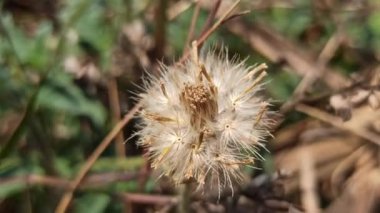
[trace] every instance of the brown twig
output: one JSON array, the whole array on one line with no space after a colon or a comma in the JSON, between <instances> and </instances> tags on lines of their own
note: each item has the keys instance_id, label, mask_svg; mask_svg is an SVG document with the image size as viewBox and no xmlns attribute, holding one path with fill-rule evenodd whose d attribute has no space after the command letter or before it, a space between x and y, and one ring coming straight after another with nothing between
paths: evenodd
<instances>
[{"instance_id":1,"label":"brown twig","mask_svg":"<svg viewBox=\"0 0 380 213\"><path fill-rule=\"evenodd\" d=\"M75 178L70 184L70 188L65 193L61 199L55 211L57 213L64 213L72 200L73 194L75 190L88 172L92 166L99 157L103 151L107 148L112 141L121 130L133 117L140 107L142 103L138 103L127 113L121 121L119 121L111 131L104 139L95 150L87 160L80 170L78 174Z\"/></svg>"},{"instance_id":2,"label":"brown twig","mask_svg":"<svg viewBox=\"0 0 380 213\"><path fill-rule=\"evenodd\" d=\"M380 145L380 137L379 137L375 134L369 131L364 131L363 129L359 128L354 128L342 122L342 120L338 117L331 115L330 114L316 108L312 107L303 104L299 104L296 106L296 110L300 112L304 113L312 117L316 118L332 125L340 129L352 132L356 135L374 143L377 145Z\"/></svg>"},{"instance_id":3,"label":"brown twig","mask_svg":"<svg viewBox=\"0 0 380 213\"><path fill-rule=\"evenodd\" d=\"M153 204L151 203L158 204L164 204L174 202L174 203L178 202L178 198L172 196L154 195L139 194L135 193L126 193L124 196L128 202L131 202L143 204Z\"/></svg>"},{"instance_id":4,"label":"brown twig","mask_svg":"<svg viewBox=\"0 0 380 213\"><path fill-rule=\"evenodd\" d=\"M178 203L178 197L159 195L155 195L137 194L127 193L122 195L122 198L125 202L125 206L126 212L134 212L133 204L155 205L161 205L159 206L168 205L174 205Z\"/></svg>"},{"instance_id":5,"label":"brown twig","mask_svg":"<svg viewBox=\"0 0 380 213\"><path fill-rule=\"evenodd\" d=\"M239 4L240 0L238 0L220 17L216 23L202 35L201 35L199 39L197 39L197 45L198 47L203 44L210 35L223 23L223 20L225 20L237 6ZM184 62L186 58L190 55L191 51L190 52L189 50L185 52L182 57L178 62L179 64Z\"/></svg>"},{"instance_id":6,"label":"brown twig","mask_svg":"<svg viewBox=\"0 0 380 213\"><path fill-rule=\"evenodd\" d=\"M166 39L167 17L167 11L166 11L168 3L168 0L159 0L155 11L155 33L154 37L155 43L154 54L154 58L161 60L163 58L166 44Z\"/></svg>"},{"instance_id":7,"label":"brown twig","mask_svg":"<svg viewBox=\"0 0 380 213\"><path fill-rule=\"evenodd\" d=\"M200 43L204 41L224 22L224 20L228 19L228 18L232 12L238 5L240 2L240 0L238 0L234 2L234 3L227 11L223 13L216 23L213 24L210 29L208 29L204 34L203 32L198 40L199 44Z\"/></svg>"},{"instance_id":8,"label":"brown twig","mask_svg":"<svg viewBox=\"0 0 380 213\"><path fill-rule=\"evenodd\" d=\"M333 34L327 42L322 50L319 55L317 61L318 63L323 65L325 66L334 56L336 52L342 43L344 38L343 31L341 28L339 28L336 33Z\"/></svg>"},{"instance_id":9,"label":"brown twig","mask_svg":"<svg viewBox=\"0 0 380 213\"><path fill-rule=\"evenodd\" d=\"M221 0L216 0L214 4L214 5L210 11L207 19L204 25L202 31L201 29L200 37L207 32L207 30L211 27L214 20L215 20L216 14L219 9L221 4ZM199 3L201 3L200 1Z\"/></svg>"},{"instance_id":10,"label":"brown twig","mask_svg":"<svg viewBox=\"0 0 380 213\"><path fill-rule=\"evenodd\" d=\"M185 44L183 51L183 55L188 49L188 45L189 45L191 40L193 39L194 35L195 26L198 18L199 17L200 7L201 0L199 0L196 5L194 9L193 15L191 21L191 22L188 33L185 43Z\"/></svg>"},{"instance_id":11,"label":"brown twig","mask_svg":"<svg viewBox=\"0 0 380 213\"><path fill-rule=\"evenodd\" d=\"M112 119L112 123L113 125L120 121L120 117L121 113L120 106L118 91L117 80L113 77L110 78L112 79L109 79L107 87L108 87L108 94L111 113ZM116 137L115 140L115 147L116 153L118 157L124 157L125 155L124 137L122 132L119 132Z\"/></svg>"},{"instance_id":12,"label":"brown twig","mask_svg":"<svg viewBox=\"0 0 380 213\"><path fill-rule=\"evenodd\" d=\"M221 24L223 25L225 23L233 19L237 18L241 16L243 16L247 14L251 13L251 10L245 10L247 11L242 11L235 14L233 14L228 17L224 20L223 20Z\"/></svg>"},{"instance_id":13,"label":"brown twig","mask_svg":"<svg viewBox=\"0 0 380 213\"><path fill-rule=\"evenodd\" d=\"M68 188L70 185L70 181L62 178L51 176L46 176L35 174L31 174L27 175L5 178L0 178L0 187L12 184L26 184L30 186L40 185L45 186L56 188ZM111 172L91 175L85 178L78 187L82 189L90 187L106 185L113 182L124 181L135 179L140 175L138 172L131 172Z\"/></svg>"},{"instance_id":14,"label":"brown twig","mask_svg":"<svg viewBox=\"0 0 380 213\"><path fill-rule=\"evenodd\" d=\"M296 11L297 10L303 10L307 8L305 7L296 5L294 2L288 1L257 1L256 3L252 3L250 6L256 11L263 11L275 9L287 9ZM348 5L343 5L345 6L340 5L340 7L333 7L329 8L323 7L319 7L318 10L323 12L327 11L337 13L341 13L354 12L358 13L362 11L376 11L380 9L380 5L375 3L376 4L360 5L356 6ZM317 2L321 2L323 1L319 1Z\"/></svg>"}]
</instances>

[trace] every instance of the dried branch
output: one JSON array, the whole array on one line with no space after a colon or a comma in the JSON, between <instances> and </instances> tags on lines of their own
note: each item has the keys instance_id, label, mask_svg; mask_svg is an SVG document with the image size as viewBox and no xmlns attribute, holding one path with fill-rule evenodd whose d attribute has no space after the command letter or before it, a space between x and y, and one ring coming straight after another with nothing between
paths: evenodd
<instances>
[{"instance_id":1,"label":"dried branch","mask_svg":"<svg viewBox=\"0 0 380 213\"><path fill-rule=\"evenodd\" d=\"M51 187L56 188L62 188L67 189L70 185L70 181L62 178L50 176L46 176L34 174L30 174L28 175L20 176L5 178L0 178L0 187L12 184L26 184L29 186L39 185ZM124 172L113 172L97 174L90 175L83 180L78 187L79 188L84 189L92 187L97 187L109 184L115 182L123 181L127 181L135 179L140 175L136 172L129 172L122 171Z\"/></svg>"},{"instance_id":2,"label":"dried branch","mask_svg":"<svg viewBox=\"0 0 380 213\"><path fill-rule=\"evenodd\" d=\"M166 38L167 18L167 11L166 11L168 4L168 0L159 0L155 11L155 30L154 39L155 43L154 52L154 58L161 60L163 57L166 44Z\"/></svg>"},{"instance_id":3,"label":"dried branch","mask_svg":"<svg viewBox=\"0 0 380 213\"><path fill-rule=\"evenodd\" d=\"M157 205L160 206L168 205L173 206L171 205L176 205L179 201L177 197L160 195L152 195L140 194L126 193L121 195L121 196L125 203L125 206L126 212L135 212L133 206L133 204Z\"/></svg>"},{"instance_id":4,"label":"dried branch","mask_svg":"<svg viewBox=\"0 0 380 213\"><path fill-rule=\"evenodd\" d=\"M188 34L186 39L185 44L183 51L183 55L188 49L188 45L189 45L191 40L193 39L195 27L197 20L199 16L200 8L200 4L201 0L199 0L196 5L195 7L191 21L190 28L189 26Z\"/></svg>"},{"instance_id":5,"label":"dried branch","mask_svg":"<svg viewBox=\"0 0 380 213\"><path fill-rule=\"evenodd\" d=\"M201 35L199 39L197 39L197 45L198 47L202 45L211 34L223 23L223 20L225 20L237 6L240 1L241 0L237 0L227 11L223 13L216 23L214 23L214 25L203 34ZM183 63L190 54L191 53L190 49L184 53L181 59L177 62L178 64Z\"/></svg>"},{"instance_id":6,"label":"dried branch","mask_svg":"<svg viewBox=\"0 0 380 213\"><path fill-rule=\"evenodd\" d=\"M121 114L119 97L118 90L117 80L113 77L110 78L112 79L109 79L107 87L108 87L108 95L111 112L112 118L112 123L115 124L120 121L120 116ZM115 148L117 156L122 157L126 156L125 155L125 151L124 140L123 132L119 132L116 137L115 140Z\"/></svg>"},{"instance_id":7,"label":"dried branch","mask_svg":"<svg viewBox=\"0 0 380 213\"><path fill-rule=\"evenodd\" d=\"M210 11L207 19L200 34L200 37L205 34L212 25L212 24L216 17L216 14L218 10L219 9L221 4L221 0L216 0L211 10ZM200 5L201 1L198 1L199 5Z\"/></svg>"},{"instance_id":8,"label":"dried branch","mask_svg":"<svg viewBox=\"0 0 380 213\"><path fill-rule=\"evenodd\" d=\"M361 124L356 121L352 119L348 122L343 123L341 119L338 117L331 115L316 108L302 104L298 104L296 107L296 111L302 112L312 117L314 117L325 122L330 124L340 129L348 131L354 133L354 134L367 140L372 142L377 145L380 145L380 137L376 134L368 130L363 128L363 126L358 126ZM369 114L371 118L376 118L373 114ZM349 125L353 123L353 122L357 123L354 125Z\"/></svg>"}]
</instances>

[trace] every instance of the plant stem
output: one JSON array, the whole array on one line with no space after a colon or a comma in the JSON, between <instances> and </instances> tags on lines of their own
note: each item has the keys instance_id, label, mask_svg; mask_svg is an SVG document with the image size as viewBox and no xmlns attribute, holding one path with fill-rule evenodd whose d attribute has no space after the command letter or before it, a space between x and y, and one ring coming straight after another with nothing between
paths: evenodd
<instances>
[{"instance_id":1,"label":"plant stem","mask_svg":"<svg viewBox=\"0 0 380 213\"><path fill-rule=\"evenodd\" d=\"M108 89L109 103L111 112L111 116L112 124L114 125L118 122L120 121L121 112L120 107L120 103L118 91L118 87L116 77L111 77L108 81L107 87ZM115 147L116 155L121 158L125 157L125 151L124 136L122 131L120 131L115 138Z\"/></svg>"},{"instance_id":2,"label":"plant stem","mask_svg":"<svg viewBox=\"0 0 380 213\"><path fill-rule=\"evenodd\" d=\"M180 188L180 201L178 207L178 212L181 213L189 213L190 211L190 200L191 190L190 192L191 185L188 183L184 183Z\"/></svg>"},{"instance_id":3,"label":"plant stem","mask_svg":"<svg viewBox=\"0 0 380 213\"><path fill-rule=\"evenodd\" d=\"M159 59L157 60L162 60L164 56L164 52L166 44L166 40L167 20L167 14L166 10L168 5L168 0L159 0L157 5L155 6L157 7L155 11L155 33L154 37L155 43L154 54L154 58Z\"/></svg>"}]
</instances>

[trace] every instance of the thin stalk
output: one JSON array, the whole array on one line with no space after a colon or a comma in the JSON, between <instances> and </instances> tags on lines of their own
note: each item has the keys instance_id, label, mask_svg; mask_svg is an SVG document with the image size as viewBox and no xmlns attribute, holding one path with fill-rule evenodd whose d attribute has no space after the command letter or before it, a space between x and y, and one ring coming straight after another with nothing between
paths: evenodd
<instances>
[{"instance_id":1,"label":"thin stalk","mask_svg":"<svg viewBox=\"0 0 380 213\"><path fill-rule=\"evenodd\" d=\"M181 213L189 213L190 211L190 205L191 201L190 197L191 193L191 185L188 183L184 183L180 188L180 201L178 207L178 212Z\"/></svg>"},{"instance_id":2,"label":"thin stalk","mask_svg":"<svg viewBox=\"0 0 380 213\"><path fill-rule=\"evenodd\" d=\"M120 105L117 81L115 77L111 77L108 82L108 86L107 84L108 89L109 103L111 111L112 123L114 125L118 122L120 121L121 112ZM117 135L115 139L115 149L117 156L121 158L125 157L125 151L124 136L122 131L120 131Z\"/></svg>"},{"instance_id":3,"label":"thin stalk","mask_svg":"<svg viewBox=\"0 0 380 213\"><path fill-rule=\"evenodd\" d=\"M163 57L166 44L166 40L167 20L167 12L168 0L159 0L157 7L155 11L155 20L156 18L155 27L155 33L154 38L155 42L154 57L157 59L161 60Z\"/></svg>"}]
</instances>

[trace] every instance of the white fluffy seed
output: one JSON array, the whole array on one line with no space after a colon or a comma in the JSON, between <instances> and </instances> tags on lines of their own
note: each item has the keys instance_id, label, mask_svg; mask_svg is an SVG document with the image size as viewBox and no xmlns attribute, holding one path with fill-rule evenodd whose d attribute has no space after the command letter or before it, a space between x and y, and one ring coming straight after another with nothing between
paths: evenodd
<instances>
[{"instance_id":1,"label":"white fluffy seed","mask_svg":"<svg viewBox=\"0 0 380 213\"><path fill-rule=\"evenodd\" d=\"M233 188L233 183L238 183L242 181L243 174L242 167L246 165L252 166L254 159L260 157L256 150L263 145L266 136L268 136L269 114L271 113L267 108L267 103L258 93L262 88L262 80L265 74L266 65L262 64L253 69L235 61L231 61L223 53L216 56L212 52L208 52L204 57L195 56L186 62L184 66L171 66L163 68L159 77L151 77L145 80L145 91L140 94L144 109L140 115L142 119L142 129L137 133L140 137L139 144L146 147L149 152L153 166L172 178L176 184L192 181L198 183L198 188L215 187L220 190L226 187Z\"/></svg>"}]
</instances>

